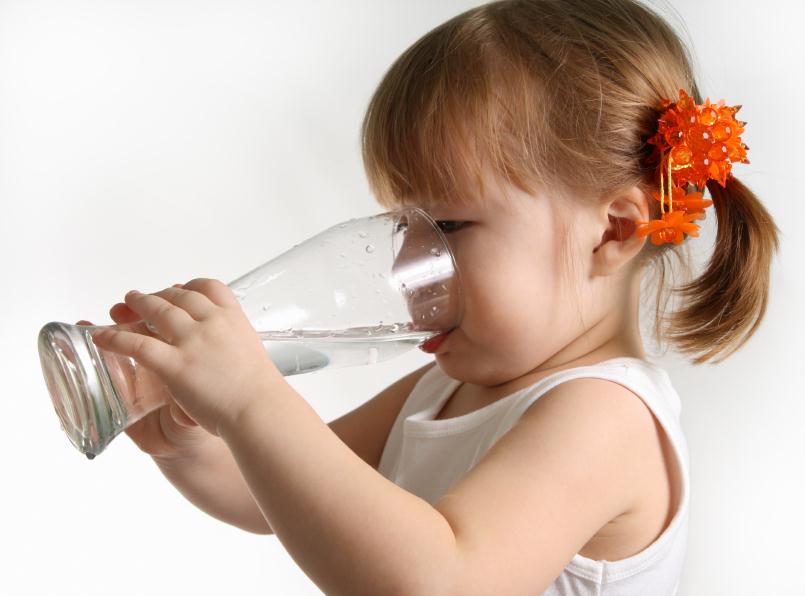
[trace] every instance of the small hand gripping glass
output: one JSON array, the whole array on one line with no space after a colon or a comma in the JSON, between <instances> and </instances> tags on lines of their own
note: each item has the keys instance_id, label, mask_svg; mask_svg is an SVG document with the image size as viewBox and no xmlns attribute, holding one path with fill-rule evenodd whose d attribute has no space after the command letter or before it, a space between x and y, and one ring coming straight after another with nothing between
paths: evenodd
<instances>
[{"instance_id":1,"label":"small hand gripping glass","mask_svg":"<svg viewBox=\"0 0 805 596\"><path fill-rule=\"evenodd\" d=\"M367 364L387 360L449 332L460 324L463 313L463 296L456 262L448 242L436 222L424 211L414 207L346 221L328 228L228 284L262 341L268 354L282 374L287 376L330 368ZM101 326L83 326L51 321L39 331L38 346L43 375L62 428L74 446L91 459L102 452L113 438L142 417L174 399L158 377L129 357L99 348L92 341L91 332ZM126 329L157 337L156 330L143 320L108 327Z\"/></svg>"}]
</instances>

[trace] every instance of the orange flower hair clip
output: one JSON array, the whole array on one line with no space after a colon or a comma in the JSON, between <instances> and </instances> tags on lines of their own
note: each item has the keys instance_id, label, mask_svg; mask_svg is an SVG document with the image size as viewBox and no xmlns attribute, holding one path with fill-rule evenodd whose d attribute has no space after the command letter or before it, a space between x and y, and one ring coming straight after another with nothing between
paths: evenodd
<instances>
[{"instance_id":1,"label":"orange flower hair clip","mask_svg":"<svg viewBox=\"0 0 805 596\"><path fill-rule=\"evenodd\" d=\"M703 198L705 183L710 179L717 180L724 188L733 163L750 163L746 156L747 146L743 144L740 137L747 123L734 119L741 106L726 106L723 99L711 106L709 98L702 104L697 105L684 89L679 89L679 101L672 103L663 97L660 106L661 112L657 133L647 141L656 146L654 157L659 153L659 174L660 192L651 194L660 202L662 217L648 221L638 221L635 233L638 237L649 235L653 244L673 243L680 244L685 239L684 235L698 237L699 226L691 222L706 218L704 209L713 203ZM695 192L687 192L690 183L696 187Z\"/></svg>"}]
</instances>

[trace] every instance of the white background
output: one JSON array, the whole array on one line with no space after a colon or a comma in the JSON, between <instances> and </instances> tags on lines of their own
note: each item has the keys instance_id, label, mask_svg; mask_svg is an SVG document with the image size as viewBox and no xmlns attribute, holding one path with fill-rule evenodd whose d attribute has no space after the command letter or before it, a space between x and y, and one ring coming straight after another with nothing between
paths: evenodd
<instances>
[{"instance_id":1,"label":"white background","mask_svg":"<svg viewBox=\"0 0 805 596\"><path fill-rule=\"evenodd\" d=\"M71 446L61 430L41 375L35 340L39 328L49 321L111 323L107 310L132 287L148 293L199 276L231 281L294 244L342 220L381 212L368 190L359 153L358 128L372 91L396 56L433 26L478 3L462 0L267 2L248 1L0 0L0 261L2 276L0 333L2 491L0 495L0 594L319 594L275 537L249 534L211 518L186 501L126 436L118 437L100 457L90 462ZM795 594L805 518L802 512L805 397L802 355L803 319L802 154L803 75L802 8L795 2L673 0L672 24L687 23L703 93L742 107L751 164L736 166L735 173L760 194L783 231L781 252L774 264L768 313L752 341L723 365L695 367L670 354L661 359L683 400L683 423L690 446L692 491L688 556L681 589L683 595ZM386 363L290 377L292 383L328 422L432 358L415 350ZM711 227L698 247L712 244Z\"/></svg>"}]
</instances>

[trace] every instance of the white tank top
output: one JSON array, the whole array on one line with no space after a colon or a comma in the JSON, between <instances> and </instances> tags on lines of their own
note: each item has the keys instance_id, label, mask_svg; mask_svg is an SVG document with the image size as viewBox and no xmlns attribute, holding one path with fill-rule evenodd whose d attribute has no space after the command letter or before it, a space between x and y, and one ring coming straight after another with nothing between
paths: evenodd
<instances>
[{"instance_id":1,"label":"white tank top","mask_svg":"<svg viewBox=\"0 0 805 596\"><path fill-rule=\"evenodd\" d=\"M629 357L619 357L591 365L559 371L475 411L453 418L434 420L436 415L461 382L446 375L437 364L422 376L409 395L391 429L378 468L383 476L432 504L452 485L481 460L489 448L515 424L529 406L552 388L567 380L585 377L608 379L627 387L645 402L665 430L680 466L681 492L678 508L670 524L655 541L639 553L617 561L595 560L576 554L542 596L631 596L639 594L662 596L676 594L686 550L689 502L689 470L687 446L680 423L680 400L665 370L648 361Z\"/></svg>"}]
</instances>

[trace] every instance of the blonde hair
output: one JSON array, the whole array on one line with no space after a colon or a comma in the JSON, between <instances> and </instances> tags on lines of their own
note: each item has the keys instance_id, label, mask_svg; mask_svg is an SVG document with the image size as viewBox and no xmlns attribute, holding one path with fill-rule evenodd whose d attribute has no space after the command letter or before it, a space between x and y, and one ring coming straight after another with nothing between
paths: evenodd
<instances>
[{"instance_id":1,"label":"blonde hair","mask_svg":"<svg viewBox=\"0 0 805 596\"><path fill-rule=\"evenodd\" d=\"M672 28L656 13L634 0L502 0L475 7L439 25L410 46L389 68L371 99L361 128L362 154L370 189L383 207L391 209L424 201L457 204L470 202L463 190L474 184L483 192L482 165L486 161L496 175L532 195L542 189L592 202L636 185L646 193L658 187L657 170L645 162L654 147L645 141L656 132L660 98L676 99L682 87L699 103L704 102L693 76L689 53ZM668 297L663 291L670 257L678 257L683 273L690 277L690 259L674 244L655 246L648 242L636 262L656 264L658 283L655 334L658 340L666 339L699 364L724 353L718 363L742 346L755 331L766 311L770 261L779 244L776 224L753 192L732 176L724 189L715 180L707 182L718 222L714 254L700 277L674 290L684 296L684 307L662 319ZM650 200L650 218L660 219L659 201Z\"/></svg>"}]
</instances>

